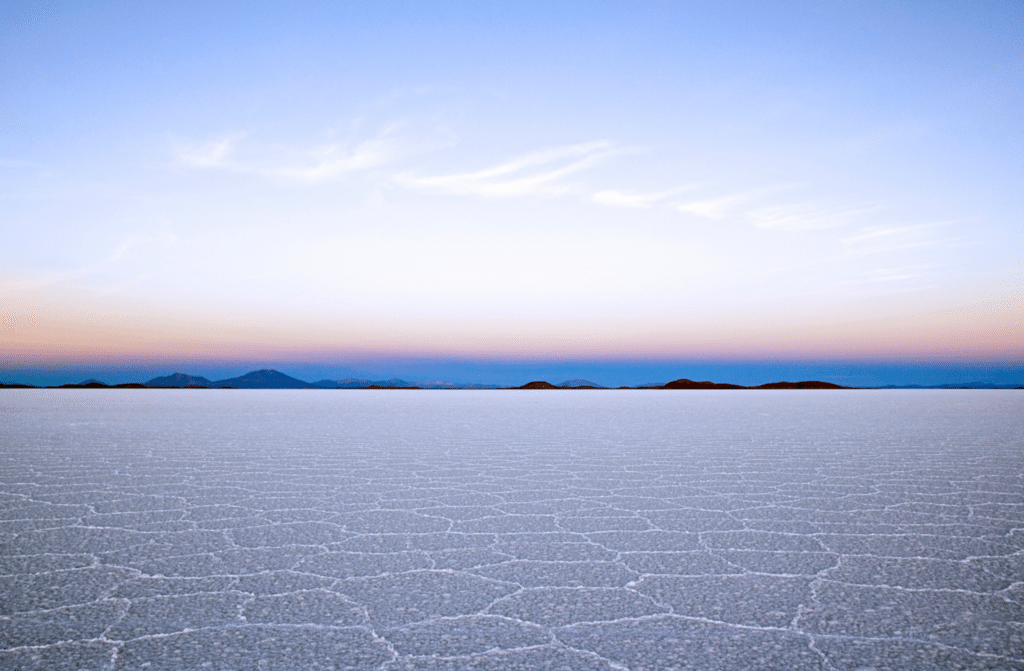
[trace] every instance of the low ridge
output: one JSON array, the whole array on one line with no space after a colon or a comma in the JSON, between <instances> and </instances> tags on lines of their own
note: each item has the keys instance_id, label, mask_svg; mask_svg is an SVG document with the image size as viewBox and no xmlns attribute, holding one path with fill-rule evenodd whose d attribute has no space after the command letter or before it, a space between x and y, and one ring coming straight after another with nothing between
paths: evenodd
<instances>
[{"instance_id":1,"label":"low ridge","mask_svg":"<svg viewBox=\"0 0 1024 671\"><path fill-rule=\"evenodd\" d=\"M533 381L518 387L513 387L513 389L558 389L560 388L548 382L544 381Z\"/></svg>"},{"instance_id":2,"label":"low ridge","mask_svg":"<svg viewBox=\"0 0 1024 671\"><path fill-rule=\"evenodd\" d=\"M826 382L811 380L813 381L789 382L780 382L761 385L752 388L756 389L849 389L845 387L835 384Z\"/></svg>"},{"instance_id":3,"label":"low ridge","mask_svg":"<svg viewBox=\"0 0 1024 671\"><path fill-rule=\"evenodd\" d=\"M657 388L666 389L744 389L744 387L737 385L722 383L716 383L708 381L694 381L684 378L667 383Z\"/></svg>"},{"instance_id":4,"label":"low ridge","mask_svg":"<svg viewBox=\"0 0 1024 671\"><path fill-rule=\"evenodd\" d=\"M715 383L708 381L697 382L684 378L654 388L665 389L850 389L845 387L831 383L818 381L782 382L770 383L751 387L724 383Z\"/></svg>"}]
</instances>

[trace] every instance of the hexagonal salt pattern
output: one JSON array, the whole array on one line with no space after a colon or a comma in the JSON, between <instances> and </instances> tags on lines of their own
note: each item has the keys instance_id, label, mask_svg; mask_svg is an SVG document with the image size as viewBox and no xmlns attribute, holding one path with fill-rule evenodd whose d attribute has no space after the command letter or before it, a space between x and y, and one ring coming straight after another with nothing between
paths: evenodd
<instances>
[{"instance_id":1,"label":"hexagonal salt pattern","mask_svg":"<svg viewBox=\"0 0 1024 671\"><path fill-rule=\"evenodd\" d=\"M564 391L366 391L0 390L0 662L2 669L383 669L555 669L568 670L755 669L1024 669L1024 393L1013 391Z\"/></svg>"}]
</instances>

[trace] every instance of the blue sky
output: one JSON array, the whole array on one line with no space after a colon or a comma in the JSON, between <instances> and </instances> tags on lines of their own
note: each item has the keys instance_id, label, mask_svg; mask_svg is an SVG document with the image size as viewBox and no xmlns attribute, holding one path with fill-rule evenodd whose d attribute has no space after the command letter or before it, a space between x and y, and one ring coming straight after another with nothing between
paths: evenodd
<instances>
[{"instance_id":1,"label":"blue sky","mask_svg":"<svg viewBox=\"0 0 1024 671\"><path fill-rule=\"evenodd\" d=\"M652 372L624 362L676 362L710 362L746 371L754 360L809 365L826 375L832 364L1022 371L1024 302L1024 141L1024 7L1018 2L711 3L621 2L126 3L112 2L5 2L0 22L0 378L12 379L132 364L156 370L179 364L197 372L275 361L327 377L350 371L408 373L528 370L623 370L616 383Z\"/></svg>"}]
</instances>

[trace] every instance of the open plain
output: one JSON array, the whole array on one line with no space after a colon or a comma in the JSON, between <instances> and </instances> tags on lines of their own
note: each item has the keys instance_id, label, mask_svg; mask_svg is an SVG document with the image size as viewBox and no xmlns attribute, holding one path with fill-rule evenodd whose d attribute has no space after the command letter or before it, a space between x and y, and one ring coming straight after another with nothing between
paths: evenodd
<instances>
[{"instance_id":1,"label":"open plain","mask_svg":"<svg viewBox=\"0 0 1024 671\"><path fill-rule=\"evenodd\" d=\"M823 669L1024 669L1024 393L1017 391L411 391L3 390L0 399L0 669L431 669Z\"/></svg>"}]
</instances>

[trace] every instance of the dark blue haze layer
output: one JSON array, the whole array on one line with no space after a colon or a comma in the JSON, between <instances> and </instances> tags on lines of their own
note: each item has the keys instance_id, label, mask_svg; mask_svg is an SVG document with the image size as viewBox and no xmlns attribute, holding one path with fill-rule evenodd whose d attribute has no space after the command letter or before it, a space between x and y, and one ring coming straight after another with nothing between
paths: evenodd
<instances>
[{"instance_id":1,"label":"dark blue haze layer","mask_svg":"<svg viewBox=\"0 0 1024 671\"><path fill-rule=\"evenodd\" d=\"M439 381L518 386L534 380L545 380L554 384L582 378L606 387L637 386L649 383L663 384L680 378L753 386L780 381L822 380L844 386L869 387L917 385L924 386L975 384L1024 386L1024 362L996 362L964 363L932 362L795 361L597 360L480 361L453 359L389 359L333 365L295 360L262 360L224 362L198 361L172 361L118 366L88 365L41 368L7 363L0 366L0 382L29 384L43 386L76 383L92 378L111 384L142 382L176 372L203 376L211 380L231 378L259 369L274 369L307 382L329 379L362 378L373 380Z\"/></svg>"},{"instance_id":2,"label":"dark blue haze layer","mask_svg":"<svg viewBox=\"0 0 1024 671\"><path fill-rule=\"evenodd\" d=\"M0 669L432 669L705 669L1024 669L1024 394L1017 391L622 391L418 391L2 390L0 408Z\"/></svg>"}]
</instances>

